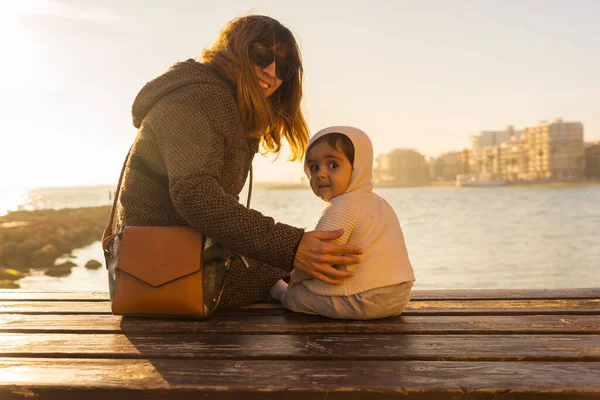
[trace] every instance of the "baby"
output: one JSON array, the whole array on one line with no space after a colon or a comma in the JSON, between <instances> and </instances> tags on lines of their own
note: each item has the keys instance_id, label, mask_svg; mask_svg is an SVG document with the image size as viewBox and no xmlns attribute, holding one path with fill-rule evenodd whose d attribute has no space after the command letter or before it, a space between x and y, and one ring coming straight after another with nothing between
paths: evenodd
<instances>
[{"instance_id":1,"label":"baby","mask_svg":"<svg viewBox=\"0 0 600 400\"><path fill-rule=\"evenodd\" d=\"M403 312L410 298L410 292L415 279L400 225L393 209L385 200L372 191L372 177L373 151L371 141L363 131L352 127L330 127L320 131L311 138L307 151L304 166L312 191L326 203L322 210L316 227L317 231L333 231L344 228L344 235L331 242L354 245L362 249L361 262L355 265L335 265L337 269L353 271L354 275L338 285L328 284L316 279L299 270L292 271L289 287L281 294L281 302L284 308L297 312L320 315L332 318L365 320L397 316Z\"/></svg>"}]
</instances>

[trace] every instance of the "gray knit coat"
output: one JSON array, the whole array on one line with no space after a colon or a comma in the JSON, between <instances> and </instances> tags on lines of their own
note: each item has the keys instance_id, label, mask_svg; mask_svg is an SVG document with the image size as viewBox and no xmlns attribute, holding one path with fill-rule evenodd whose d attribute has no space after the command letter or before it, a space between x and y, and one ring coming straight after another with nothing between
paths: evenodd
<instances>
[{"instance_id":1,"label":"gray knit coat","mask_svg":"<svg viewBox=\"0 0 600 400\"><path fill-rule=\"evenodd\" d=\"M221 307L238 306L259 300L278 279L289 274L303 230L281 223L239 203L238 198L247 178L251 163L259 145L259 140L248 136L240 118L235 98L235 87L217 74L210 66L192 60L176 64L159 77L147 83L137 96L132 108L133 124L138 130L125 171L119 199L115 229L120 230L126 226L189 226L194 227L225 247L248 257L251 268L247 269L238 261L234 261L227 276Z\"/></svg>"}]
</instances>

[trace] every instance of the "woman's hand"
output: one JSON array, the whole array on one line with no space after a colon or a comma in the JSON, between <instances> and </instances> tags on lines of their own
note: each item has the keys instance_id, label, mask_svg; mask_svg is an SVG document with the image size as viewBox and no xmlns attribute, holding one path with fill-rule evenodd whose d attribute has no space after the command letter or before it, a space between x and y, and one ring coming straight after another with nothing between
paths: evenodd
<instances>
[{"instance_id":1,"label":"woman's hand","mask_svg":"<svg viewBox=\"0 0 600 400\"><path fill-rule=\"evenodd\" d=\"M298 247L293 264L294 268L305 272L315 278L329 284L341 284L345 278L353 276L352 272L347 272L341 271L333 267L334 263L343 265L352 264L356 264L360 262L360 258L351 254L362 254L362 250L356 247L347 245L328 243L326 241L335 239L343 235L343 230L329 232L323 231L312 231L304 233ZM340 255L342 254L349 254L351 255Z\"/></svg>"}]
</instances>

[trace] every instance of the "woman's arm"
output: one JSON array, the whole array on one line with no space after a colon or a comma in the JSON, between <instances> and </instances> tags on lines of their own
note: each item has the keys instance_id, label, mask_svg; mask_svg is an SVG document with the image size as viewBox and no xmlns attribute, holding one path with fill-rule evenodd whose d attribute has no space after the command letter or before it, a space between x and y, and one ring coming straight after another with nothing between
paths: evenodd
<instances>
[{"instance_id":1,"label":"woman's arm","mask_svg":"<svg viewBox=\"0 0 600 400\"><path fill-rule=\"evenodd\" d=\"M356 264L360 262L360 257L355 255L362 254L362 250L355 246L327 243L328 240L334 240L344 235L344 231L326 231L325 232L315 231L307 232L303 235L295 255L293 267L309 275L326 283L333 284L341 284L345 278L353 276L353 273L348 271L340 271L332 266L336 264ZM351 254L349 255L338 255L340 254Z\"/></svg>"},{"instance_id":2,"label":"woman's arm","mask_svg":"<svg viewBox=\"0 0 600 400\"><path fill-rule=\"evenodd\" d=\"M201 93L184 92L187 96L180 95L154 107L145 121L156 139L169 179L169 197L179 215L191 226L206 234L224 246L246 256L286 270L291 270L296 248L305 230L279 223L255 210L247 209L221 187L222 173L232 161L225 158L226 135L238 135L244 133L234 129L238 125L222 122L218 126L214 119L237 111L233 108L229 109L216 89L213 94L208 88L203 88Z\"/></svg>"}]
</instances>

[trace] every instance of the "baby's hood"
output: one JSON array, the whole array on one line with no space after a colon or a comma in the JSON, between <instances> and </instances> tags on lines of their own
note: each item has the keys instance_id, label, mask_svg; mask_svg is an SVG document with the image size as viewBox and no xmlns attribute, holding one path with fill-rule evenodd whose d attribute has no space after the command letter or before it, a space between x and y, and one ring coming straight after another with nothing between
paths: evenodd
<instances>
[{"instance_id":1,"label":"baby's hood","mask_svg":"<svg viewBox=\"0 0 600 400\"><path fill-rule=\"evenodd\" d=\"M358 128L346 126L332 126L321 130L314 135L310 140L308 146L311 146L318 138L331 133L340 133L346 136L352 141L354 148L354 159L352 176L349 186L343 194L359 190L370 192L373 187L372 181L373 151L372 144L367 134ZM309 172L305 163L305 171L309 176Z\"/></svg>"}]
</instances>

